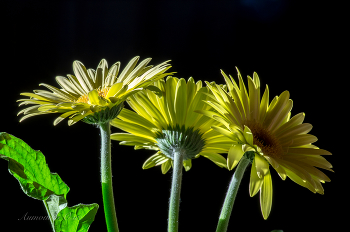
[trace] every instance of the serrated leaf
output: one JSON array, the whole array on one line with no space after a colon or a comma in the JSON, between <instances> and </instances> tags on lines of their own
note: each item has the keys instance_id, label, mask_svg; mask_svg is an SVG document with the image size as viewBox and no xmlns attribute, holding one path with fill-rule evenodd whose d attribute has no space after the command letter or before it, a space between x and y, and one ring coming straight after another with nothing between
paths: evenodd
<instances>
[{"instance_id":1,"label":"serrated leaf","mask_svg":"<svg viewBox=\"0 0 350 232\"><path fill-rule=\"evenodd\" d=\"M50 195L54 194L66 198L69 188L56 173L51 173L46 163L44 155L39 151L34 150L22 140L5 132L0 132L0 157L8 161L9 163L8 167L9 171L19 182L24 192L29 196L39 200L47 200Z\"/></svg>"},{"instance_id":2,"label":"serrated leaf","mask_svg":"<svg viewBox=\"0 0 350 232\"><path fill-rule=\"evenodd\" d=\"M98 205L97 204L93 204L87 205L80 204L72 207L67 207L60 211L57 216L56 220L54 222L55 231L64 232L84 232L88 231L89 228L92 222L93 222L98 209Z\"/></svg>"}]
</instances>

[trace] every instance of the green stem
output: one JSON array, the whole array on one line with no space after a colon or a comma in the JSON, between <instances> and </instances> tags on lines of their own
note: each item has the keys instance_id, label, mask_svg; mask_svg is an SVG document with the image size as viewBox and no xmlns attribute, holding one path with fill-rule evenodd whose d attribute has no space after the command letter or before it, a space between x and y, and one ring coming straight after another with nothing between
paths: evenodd
<instances>
[{"instance_id":1,"label":"green stem","mask_svg":"<svg viewBox=\"0 0 350 232\"><path fill-rule=\"evenodd\" d=\"M180 197L181 188L182 174L183 161L184 155L184 151L179 149L174 151L173 166L173 170L172 183L170 201L169 207L168 224L168 232L177 232L178 230L179 207Z\"/></svg>"},{"instance_id":2,"label":"green stem","mask_svg":"<svg viewBox=\"0 0 350 232\"><path fill-rule=\"evenodd\" d=\"M217 227L216 232L226 232L227 230L228 224L233 206L239 186L245 170L250 162L251 161L244 156L243 156L240 162L237 167L233 176L228 190L225 199L221 212L219 220Z\"/></svg>"},{"instance_id":3,"label":"green stem","mask_svg":"<svg viewBox=\"0 0 350 232\"><path fill-rule=\"evenodd\" d=\"M102 190L104 210L107 228L109 232L119 232L115 208L113 191L112 180L111 156L111 151L110 130L110 126L109 122L100 124L101 140L101 174Z\"/></svg>"},{"instance_id":4,"label":"green stem","mask_svg":"<svg viewBox=\"0 0 350 232\"><path fill-rule=\"evenodd\" d=\"M55 232L55 228L53 219L48 207L48 206L45 200L43 200L43 202L45 206L47 213L50 219L50 221L52 228L53 232Z\"/></svg>"}]
</instances>

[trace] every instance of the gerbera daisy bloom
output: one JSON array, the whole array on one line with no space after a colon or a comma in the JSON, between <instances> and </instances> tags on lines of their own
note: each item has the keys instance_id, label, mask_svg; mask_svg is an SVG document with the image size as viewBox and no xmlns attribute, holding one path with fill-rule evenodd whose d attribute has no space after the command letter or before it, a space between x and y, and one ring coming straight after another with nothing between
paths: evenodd
<instances>
[{"instance_id":1,"label":"gerbera daisy bloom","mask_svg":"<svg viewBox=\"0 0 350 232\"><path fill-rule=\"evenodd\" d=\"M120 62L115 63L108 71L107 61L103 59L99 64L96 70L90 69L87 70L81 62L77 61L73 61L73 69L75 76L67 74L68 78L59 76L55 79L62 88L61 89L45 84L39 84L48 88L52 92L44 90L34 90L34 93L20 93L31 98L27 99L20 99L21 105L33 104L35 105L21 110L19 114L23 113L25 116L21 118L21 121L29 117L43 114L56 113L62 113L54 122L54 126L69 116L68 126L82 120L87 123L96 125L100 128L101 140L101 179L103 200L106 223L108 231L119 231L114 203L112 180L111 159L110 121L118 116L124 105L124 101L130 96L138 91L147 88L154 82L164 77L169 74L163 73L171 67L165 62L155 66L147 66L151 59L149 58L144 60L136 67L139 57L138 56L133 58L119 75Z\"/></svg>"},{"instance_id":2,"label":"gerbera daisy bloom","mask_svg":"<svg viewBox=\"0 0 350 232\"><path fill-rule=\"evenodd\" d=\"M204 100L208 99L207 95L202 93L209 93L208 89L202 86L201 80L195 83L193 78L189 78L187 84L185 79L180 79L173 77L168 77L167 81L159 80L153 84L160 90L157 95L155 91L147 90L142 91L129 97L127 102L135 112L124 108L115 120L111 120L111 125L130 133L115 133L111 135L111 139L119 141L121 145L126 145L135 146L135 149L152 149L158 152L145 161L143 168L147 169L152 167L161 165L163 175L170 169L173 158L173 150L178 146L183 146L186 151L184 157L184 167L186 171L192 167L191 159L201 156L208 158L221 167L227 167L225 158L218 153L226 153L232 144L231 140L210 127L213 125L219 126L222 124L215 120L194 112L195 109L209 110L211 107L205 104Z\"/></svg>"},{"instance_id":3,"label":"gerbera daisy bloom","mask_svg":"<svg viewBox=\"0 0 350 232\"><path fill-rule=\"evenodd\" d=\"M248 76L248 93L241 76L237 68L238 73L239 85L232 79L222 72L228 88L228 93L221 87L213 83L206 83L213 95L206 103L215 109L214 111L202 111L200 112L224 124L226 128L213 126L211 127L231 139L235 143L228 152L227 164L230 170L234 168L242 158L244 154L253 154L251 157L252 164L250 180L250 196L253 196L260 191L260 198L261 208L264 219L268 218L271 209L272 199L272 182L269 168L270 164L284 181L288 175L291 180L315 193L323 194L324 190L321 184L331 180L317 168L321 168L327 170L332 171L332 165L324 158L320 155L332 155L327 151L319 148L312 144L317 141L316 137L308 133L312 128L311 124L303 122L305 115L304 113L299 113L291 118L291 111L293 103L289 96L289 91L284 91L280 96L276 96L269 104L269 90L267 85L261 100L260 97L260 81L258 76L255 72L252 78Z\"/></svg>"},{"instance_id":4,"label":"gerbera daisy bloom","mask_svg":"<svg viewBox=\"0 0 350 232\"><path fill-rule=\"evenodd\" d=\"M17 100L21 101L20 106L30 104L34 105L20 111L18 114L24 114L20 121L33 116L52 113L62 113L54 122L54 126L69 116L68 124L71 125L83 119L84 122L95 124L108 121L116 117L122 108L124 102L128 96L146 87L155 81L169 74L163 73L171 67L165 62L154 67L146 65L151 61L151 58L144 59L137 67L135 67L140 57L136 56L126 66L119 76L120 62L116 62L109 70L106 59L102 59L96 70L88 69L79 61L73 61L73 69L74 75L66 75L69 77L57 76L56 80L61 87L61 89L55 87L47 84L39 84L53 91L41 90L34 90L34 93L22 93L20 94L31 98Z\"/></svg>"},{"instance_id":5,"label":"gerbera daisy bloom","mask_svg":"<svg viewBox=\"0 0 350 232\"><path fill-rule=\"evenodd\" d=\"M178 197L174 200L173 196L180 194L180 190L174 188L181 188L182 165L188 171L192 165L191 160L200 156L204 156L212 161L220 167L227 167L225 158L218 153L227 153L232 143L230 139L210 127L216 125L218 128L223 125L215 120L194 112L195 109L208 110L212 108L203 102L210 98L206 95L210 93L207 87L202 87L202 81L195 83L192 77L187 82L182 78L168 77L166 81L162 80L155 82L155 87L159 89L158 94L149 90L144 90L139 92L128 98L127 102L135 112L124 108L115 120L110 121L112 125L129 133L116 133L111 135L111 139L123 141L119 144L135 146L135 149L152 149L158 151L146 161L143 166L144 169L150 168L154 166L161 165L161 169L164 175L173 164L172 196L170 201L169 216L169 231L177 231Z\"/></svg>"}]
</instances>

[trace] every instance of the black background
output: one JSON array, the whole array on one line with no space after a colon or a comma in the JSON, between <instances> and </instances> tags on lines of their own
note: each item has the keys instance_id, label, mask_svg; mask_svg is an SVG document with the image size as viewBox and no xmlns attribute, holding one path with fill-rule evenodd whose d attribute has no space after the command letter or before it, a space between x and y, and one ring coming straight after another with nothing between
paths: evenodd
<instances>
[{"instance_id":1,"label":"black background","mask_svg":"<svg viewBox=\"0 0 350 232\"><path fill-rule=\"evenodd\" d=\"M294 102L292 115L302 112L306 113L305 122L313 124L314 128L310 133L317 136L319 140L315 145L332 152L333 156L325 157L333 164L335 173L324 171L333 181L324 185L325 195L314 194L290 180L282 181L273 169L273 206L268 220L264 220L261 214L258 195L249 198L249 171L244 175L234 206L228 231L270 231L277 228L286 231L327 231L330 225L334 230L341 228L345 223L342 210L348 208L345 176L348 152L346 148L347 108L344 97L347 73L335 74L345 67L341 62L346 60L343 32L348 30L340 6L317 2L276 0L243 0L239 1L62 1L5 1L2 5L2 49L3 65L1 77L1 130L24 140L34 149L41 149L52 172L57 172L71 189L67 197L69 205L97 203L101 206L89 231L106 231L102 204L99 169L99 129L81 122L69 127L66 120L53 127L53 121L58 115L37 116L19 123L17 99L21 98L19 93L43 88L37 85L43 83L58 86L53 77L60 75L73 74L72 65L73 60L81 60L87 68L96 68L102 57L108 60L109 66L120 60L123 68L132 57L139 55L143 59L151 56L153 65L170 59L173 67L169 71L178 72L175 76L224 83L220 69L236 77L235 65L239 68L244 78L256 71L261 79L262 86L269 85L270 99L288 89ZM159 167L142 171L142 164L153 152L142 150L134 151L133 147L119 146L116 141L112 141L113 179L116 207L120 231L166 231L171 179L171 172L162 175ZM217 222L228 184L233 173L218 167L204 157L194 160L192 169L183 175L180 210L180 231L215 231ZM50 221L18 220L24 216L46 216L43 203L25 196L18 183L7 171L7 161L1 160L0 165L1 230L16 231L27 229L38 231L50 231ZM118 132L117 128L112 128L112 132Z\"/></svg>"}]
</instances>

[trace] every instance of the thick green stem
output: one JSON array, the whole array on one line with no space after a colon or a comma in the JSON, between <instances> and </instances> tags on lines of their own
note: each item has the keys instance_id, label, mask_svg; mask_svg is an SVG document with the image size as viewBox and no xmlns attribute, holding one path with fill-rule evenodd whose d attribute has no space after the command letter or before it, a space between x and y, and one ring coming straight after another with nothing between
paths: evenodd
<instances>
[{"instance_id":1,"label":"thick green stem","mask_svg":"<svg viewBox=\"0 0 350 232\"><path fill-rule=\"evenodd\" d=\"M173 166L173 170L172 183L170 201L169 207L168 224L168 232L177 232L178 230L179 207L180 199L181 186L182 176L183 161L184 155L184 151L180 149L174 151Z\"/></svg>"},{"instance_id":2,"label":"thick green stem","mask_svg":"<svg viewBox=\"0 0 350 232\"><path fill-rule=\"evenodd\" d=\"M47 204L45 200L43 200L43 202L45 206L47 213L49 217L53 232L55 232L55 230L54 221L50 212Z\"/></svg>"},{"instance_id":3,"label":"thick green stem","mask_svg":"<svg viewBox=\"0 0 350 232\"><path fill-rule=\"evenodd\" d=\"M100 123L101 141L101 176L102 188L103 200L104 210L107 228L109 232L119 232L116 214L114 200L112 181L111 155L110 127L109 121L106 123Z\"/></svg>"},{"instance_id":4,"label":"thick green stem","mask_svg":"<svg viewBox=\"0 0 350 232\"><path fill-rule=\"evenodd\" d=\"M240 162L237 167L233 176L228 190L225 199L221 212L219 220L217 227L216 232L226 232L227 230L228 224L233 206L238 189L245 170L248 165L251 161L244 156L243 156Z\"/></svg>"}]
</instances>

